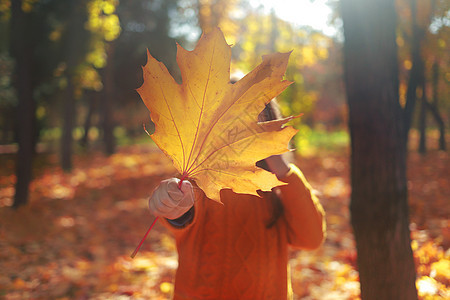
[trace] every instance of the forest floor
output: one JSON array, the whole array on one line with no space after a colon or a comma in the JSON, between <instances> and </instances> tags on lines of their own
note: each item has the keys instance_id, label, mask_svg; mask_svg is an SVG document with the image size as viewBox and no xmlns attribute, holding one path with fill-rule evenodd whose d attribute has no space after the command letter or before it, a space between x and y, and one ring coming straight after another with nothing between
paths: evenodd
<instances>
[{"instance_id":1,"label":"forest floor","mask_svg":"<svg viewBox=\"0 0 450 300\"><path fill-rule=\"evenodd\" d=\"M107 157L99 153L80 154L75 157L73 172L65 173L57 166L57 155L41 155L37 157L34 179L31 186L30 203L16 210L11 209L15 181L13 156L0 155L0 262L0 299L170 299L177 262L174 241L166 229L158 223L151 232L137 256L131 260L130 255L146 231L153 218L147 210L147 196L161 180L176 175L170 163L153 145L121 147L117 154ZM348 149L332 151L318 151L307 157L297 157L297 163L318 193L327 214L327 239L319 250L310 252L294 250L290 252L291 275L296 299L359 299L359 287L355 245L349 221L349 201L350 195ZM450 202L450 163L448 153L434 150L423 156L411 150L408 156L408 184L410 207L412 245L417 271L417 286L421 299L450 299Z\"/></svg>"}]
</instances>

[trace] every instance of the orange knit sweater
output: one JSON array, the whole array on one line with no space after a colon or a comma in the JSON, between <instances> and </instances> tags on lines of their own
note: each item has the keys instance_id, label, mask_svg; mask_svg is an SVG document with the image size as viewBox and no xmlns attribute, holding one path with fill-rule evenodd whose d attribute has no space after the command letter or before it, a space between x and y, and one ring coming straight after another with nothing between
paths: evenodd
<instances>
[{"instance_id":1,"label":"orange knit sweater","mask_svg":"<svg viewBox=\"0 0 450 300\"><path fill-rule=\"evenodd\" d=\"M311 188L300 170L291 164L291 171L282 180L288 184L280 187L282 204L284 209L283 214L271 229L266 226L272 215L273 203L267 196L262 198L251 195L236 194L230 190L221 190L222 205L205 197L203 193L196 194L195 213L192 222L183 228L176 228L165 222L175 236L179 259L179 266L176 274L174 295L174 299L284 299L292 297L288 292L289 279L287 275L288 253L288 245L308 249L318 248L323 239L325 227L323 209L317 199L311 192Z\"/></svg>"}]
</instances>

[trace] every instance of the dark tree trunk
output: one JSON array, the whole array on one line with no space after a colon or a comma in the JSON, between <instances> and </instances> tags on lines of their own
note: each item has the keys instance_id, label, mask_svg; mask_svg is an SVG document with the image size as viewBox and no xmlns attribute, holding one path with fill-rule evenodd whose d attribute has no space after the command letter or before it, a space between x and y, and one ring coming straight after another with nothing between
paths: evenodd
<instances>
[{"instance_id":1,"label":"dark tree trunk","mask_svg":"<svg viewBox=\"0 0 450 300\"><path fill-rule=\"evenodd\" d=\"M432 114L432 115L437 123L440 131L439 145L439 149L444 151L446 150L445 131L445 125L443 120L436 105L434 103L430 103L427 101L425 101L425 105L428 111L429 110Z\"/></svg>"},{"instance_id":2,"label":"dark tree trunk","mask_svg":"<svg viewBox=\"0 0 450 300\"><path fill-rule=\"evenodd\" d=\"M406 138L406 142L408 145L408 137L410 129L412 125L412 121L417 97L416 92L418 85L419 87L420 82L424 80L424 64L423 59L421 55L421 43L424 37L424 30L418 25L417 20L417 0L410 0L411 13L412 31L412 46L411 44L412 66L409 79L406 96L405 113L405 129L404 133Z\"/></svg>"},{"instance_id":3,"label":"dark tree trunk","mask_svg":"<svg viewBox=\"0 0 450 300\"><path fill-rule=\"evenodd\" d=\"M444 151L446 150L445 131L445 127L444 122L439 112L438 107L438 103L439 97L438 93L439 73L439 65L437 61L435 61L432 68L432 84L433 100L431 105L430 103L430 108L429 108L433 115L438 125L440 133L439 144L439 149Z\"/></svg>"},{"instance_id":4,"label":"dark tree trunk","mask_svg":"<svg viewBox=\"0 0 450 300\"><path fill-rule=\"evenodd\" d=\"M75 104L74 89L72 78L69 71L69 74L67 82L68 82L64 95L63 118L63 131L61 139L61 165L64 171L70 171L72 168L72 158L73 138L72 133L75 121L75 112L76 108Z\"/></svg>"},{"instance_id":5,"label":"dark tree trunk","mask_svg":"<svg viewBox=\"0 0 450 300\"><path fill-rule=\"evenodd\" d=\"M32 177L32 166L35 143L35 136L34 132L35 128L36 120L35 116L36 106L33 96L33 82L32 78L33 70L33 45L29 43L30 19L21 9L22 1L11 1L11 53L15 60L14 82L18 97L17 116L17 134L18 150L16 162L16 175L17 179L15 189L15 193L13 205L16 208L27 203L29 194L29 187Z\"/></svg>"},{"instance_id":6,"label":"dark tree trunk","mask_svg":"<svg viewBox=\"0 0 450 300\"><path fill-rule=\"evenodd\" d=\"M63 121L61 143L60 149L61 153L61 165L64 171L70 171L72 168L72 157L73 139L72 135L75 119L75 102L73 78L75 69L77 64L77 31L79 27L78 19L76 10L77 6L74 2L68 6L71 12L69 21L67 25L67 38L65 51L67 64L66 75L67 85L63 95L64 95L63 102L63 112L62 110Z\"/></svg>"},{"instance_id":7,"label":"dark tree trunk","mask_svg":"<svg viewBox=\"0 0 450 300\"><path fill-rule=\"evenodd\" d=\"M115 45L114 42L107 45L109 46L107 54L108 54L107 65L104 70L103 75L103 85L104 83L103 92L101 98L100 112L101 112L102 119L103 137L105 153L109 155L113 154L115 151L115 140L113 132L114 128L114 124L112 116L112 109L115 101L114 84L114 64L113 66L114 49Z\"/></svg>"},{"instance_id":8,"label":"dark tree trunk","mask_svg":"<svg viewBox=\"0 0 450 300\"><path fill-rule=\"evenodd\" d=\"M439 150L446 150L445 131L445 125L443 120L439 112L438 107L438 67L437 63L435 62L432 69L432 78L433 100L431 103L427 100L425 87L426 87L424 80L422 81L420 85L423 86L423 91L421 105L421 109L419 123L420 134L419 147L418 149L419 153L424 154L426 153L426 113L429 111L432 115L438 126L440 132L439 143ZM423 80L425 77L423 75Z\"/></svg>"},{"instance_id":9,"label":"dark tree trunk","mask_svg":"<svg viewBox=\"0 0 450 300\"><path fill-rule=\"evenodd\" d=\"M354 232L358 255L357 260L361 286L361 296L363 300L409 300L418 299L415 284L415 269L410 240L406 177L406 142L404 114L399 103L398 89L399 85L396 37L396 18L394 0L341 0L345 35L344 52L345 79L349 109L349 124L351 139L351 177L352 191L350 208L352 225Z\"/></svg>"},{"instance_id":10,"label":"dark tree trunk","mask_svg":"<svg viewBox=\"0 0 450 300\"><path fill-rule=\"evenodd\" d=\"M92 125L92 117L94 113L96 105L95 106L96 100L96 98L98 94L99 93L92 91L85 93L85 98L87 99L88 105L88 111L85 119L84 126L84 134L80 141L80 146L84 147L82 148L87 148L88 144L89 136L89 131Z\"/></svg>"},{"instance_id":11,"label":"dark tree trunk","mask_svg":"<svg viewBox=\"0 0 450 300\"><path fill-rule=\"evenodd\" d=\"M421 103L421 107L419 119L419 130L420 134L418 152L422 154L425 154L427 149L426 144L426 131L427 123L426 125L427 107L426 86L424 80L422 80L420 85L422 88Z\"/></svg>"},{"instance_id":12,"label":"dark tree trunk","mask_svg":"<svg viewBox=\"0 0 450 300\"><path fill-rule=\"evenodd\" d=\"M69 171L72 169L73 139L72 133L75 125L76 109L76 103L74 79L77 67L82 59L81 54L85 52L83 51L84 33L85 35L84 26L86 19L86 1L71 1L68 8L71 13L67 24L67 28L65 46L66 46L65 50L67 66L66 72L67 86L64 95L64 103L62 115L64 119L63 124L63 133L61 139L61 165L64 171Z\"/></svg>"}]
</instances>

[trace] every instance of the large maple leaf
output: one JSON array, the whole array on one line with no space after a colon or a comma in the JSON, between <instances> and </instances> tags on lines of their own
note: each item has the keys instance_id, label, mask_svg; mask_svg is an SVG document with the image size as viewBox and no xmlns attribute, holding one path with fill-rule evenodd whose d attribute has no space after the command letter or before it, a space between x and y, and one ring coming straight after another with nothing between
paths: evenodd
<instances>
[{"instance_id":1,"label":"large maple leaf","mask_svg":"<svg viewBox=\"0 0 450 300\"><path fill-rule=\"evenodd\" d=\"M227 44L220 29L216 29L207 34L203 34L194 50L189 52L178 45L177 60L182 76L182 83L178 84L169 73L165 66L148 54L147 64L143 67L144 81L138 92L150 112L151 118L155 125L155 132L150 136L163 152L172 160L182 179L193 179L209 198L220 202L220 189L228 188L238 193L257 194L256 190L268 190L282 183L277 180L276 176L255 166L256 162L269 156L286 152L289 141L297 131L291 127L282 127L290 118L270 122L258 123L258 116L268 102L284 90L291 82L283 79L290 53L278 53L264 56L261 64L243 78L234 84L230 82L231 47Z\"/></svg>"}]
</instances>

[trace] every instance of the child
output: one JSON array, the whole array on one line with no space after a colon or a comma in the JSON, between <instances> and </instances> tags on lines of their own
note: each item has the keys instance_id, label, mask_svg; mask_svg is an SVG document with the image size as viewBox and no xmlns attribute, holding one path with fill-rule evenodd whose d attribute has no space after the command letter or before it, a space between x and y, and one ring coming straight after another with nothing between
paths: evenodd
<instances>
[{"instance_id":1,"label":"child","mask_svg":"<svg viewBox=\"0 0 450 300\"><path fill-rule=\"evenodd\" d=\"M273 189L271 192L260 192L260 197L244 194L237 194L228 189L221 190L221 200L224 205L206 198L201 190L193 188L192 184L186 180L181 183L181 191L178 187L179 179L175 178L162 181L149 200L149 208L154 215L162 217L164 223L174 234L178 251L179 263L175 281L174 299L292 299L288 274L288 245L305 249L317 249L324 239L325 226L323 209L302 173L295 165L287 163L283 156L277 154L257 163L257 165L270 171L287 184ZM260 120L272 120L280 117L273 100L260 115Z\"/></svg>"}]
</instances>

